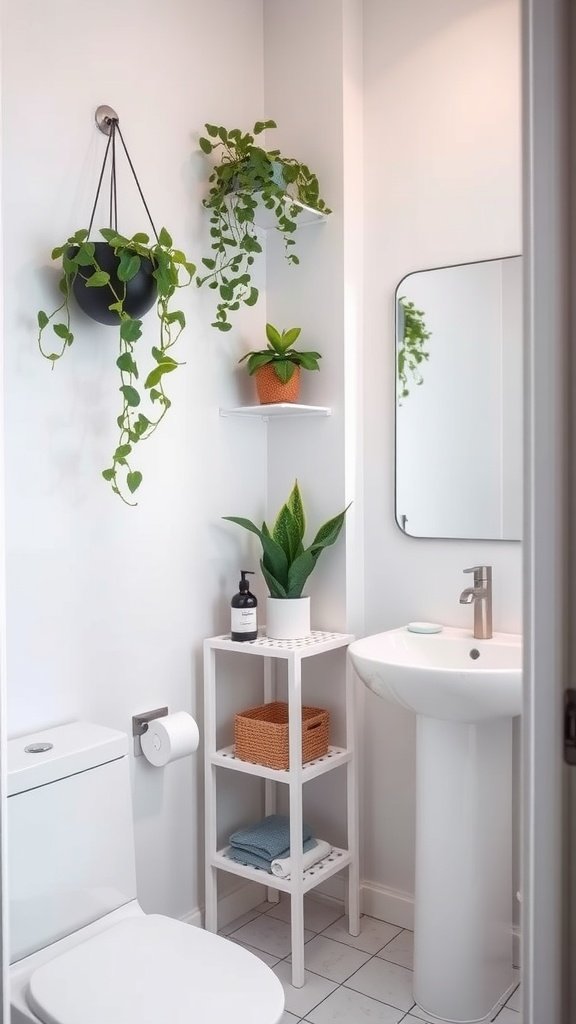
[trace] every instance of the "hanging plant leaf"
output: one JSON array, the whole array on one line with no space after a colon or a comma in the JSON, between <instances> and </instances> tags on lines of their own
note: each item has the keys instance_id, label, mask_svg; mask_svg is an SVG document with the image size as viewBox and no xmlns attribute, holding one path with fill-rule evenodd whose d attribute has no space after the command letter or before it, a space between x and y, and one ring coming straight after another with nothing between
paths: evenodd
<instances>
[{"instance_id":1,"label":"hanging plant leaf","mask_svg":"<svg viewBox=\"0 0 576 1024\"><path fill-rule=\"evenodd\" d=\"M87 288L103 287L109 284L110 280L110 276L107 272L100 270L96 270L90 277L85 280L85 284Z\"/></svg>"},{"instance_id":2,"label":"hanging plant leaf","mask_svg":"<svg viewBox=\"0 0 576 1024\"><path fill-rule=\"evenodd\" d=\"M124 352L117 358L116 363L117 367L124 372L132 375L138 380L138 367L131 353L126 351Z\"/></svg>"},{"instance_id":3,"label":"hanging plant leaf","mask_svg":"<svg viewBox=\"0 0 576 1024\"><path fill-rule=\"evenodd\" d=\"M163 375L173 371L177 368L177 364L174 362L163 362L152 371L150 373L146 379L145 386L147 389L155 387L160 381Z\"/></svg>"},{"instance_id":4,"label":"hanging plant leaf","mask_svg":"<svg viewBox=\"0 0 576 1024\"><path fill-rule=\"evenodd\" d=\"M133 343L141 337L142 331L142 321L129 318L122 321L120 328L120 335L122 340Z\"/></svg>"},{"instance_id":5,"label":"hanging plant leaf","mask_svg":"<svg viewBox=\"0 0 576 1024\"><path fill-rule=\"evenodd\" d=\"M129 489L132 495L137 490L140 485L142 481L142 473L138 471L132 471L127 474L127 484Z\"/></svg>"},{"instance_id":6,"label":"hanging plant leaf","mask_svg":"<svg viewBox=\"0 0 576 1024\"><path fill-rule=\"evenodd\" d=\"M124 282L128 282L135 278L140 269L141 261L139 256L130 252L129 250L124 250L121 255L117 271L117 275L119 280Z\"/></svg>"},{"instance_id":7,"label":"hanging plant leaf","mask_svg":"<svg viewBox=\"0 0 576 1024\"><path fill-rule=\"evenodd\" d=\"M127 404L131 407L137 407L140 403L140 396L137 390L132 385L122 385L119 389L123 394Z\"/></svg>"}]
</instances>

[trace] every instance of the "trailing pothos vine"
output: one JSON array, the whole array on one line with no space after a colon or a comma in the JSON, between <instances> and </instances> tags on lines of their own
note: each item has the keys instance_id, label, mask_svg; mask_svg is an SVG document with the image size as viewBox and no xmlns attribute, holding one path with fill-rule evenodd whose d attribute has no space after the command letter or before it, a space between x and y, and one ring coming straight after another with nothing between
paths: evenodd
<instances>
[{"instance_id":1,"label":"trailing pothos vine","mask_svg":"<svg viewBox=\"0 0 576 1024\"><path fill-rule=\"evenodd\" d=\"M88 230L79 230L51 252L53 260L62 260L62 273L59 284L63 302L50 314L42 310L38 313L38 343L42 355L54 365L74 342L71 326L70 299L76 278L80 275L86 288L108 289L108 309L117 315L119 328L119 349L116 363L120 376L121 411L116 420L120 435L110 465L101 473L112 489L126 504L135 505L130 499L141 485L143 473L135 467L132 458L135 447L152 436L165 416L171 404L164 387L165 378L181 364L174 359L171 352L186 324L184 312L170 305L177 290L190 284L196 269L183 252L174 248L170 233L163 227L154 243L145 232L126 238L110 227L99 231L118 260L114 278L98 263L95 244L88 239ZM141 384L139 344L142 334L142 320L131 316L125 307L127 286L139 273L144 261L149 261L157 292L156 308L159 324L157 343L150 348L154 365ZM45 333L49 325L60 344L58 351L47 350ZM151 404L148 416L141 411L142 396L148 394Z\"/></svg>"},{"instance_id":2,"label":"trailing pothos vine","mask_svg":"<svg viewBox=\"0 0 576 1024\"><path fill-rule=\"evenodd\" d=\"M417 309L414 303L403 296L398 299L399 324L400 328L397 349L398 399L399 403L409 395L409 383L414 383L419 386L423 384L423 378L420 368L423 362L429 359L429 354L424 347L432 335L427 329L423 311Z\"/></svg>"},{"instance_id":3,"label":"trailing pothos vine","mask_svg":"<svg viewBox=\"0 0 576 1024\"><path fill-rule=\"evenodd\" d=\"M321 197L318 179L308 166L293 157L284 157L279 150L267 151L256 143L256 137L266 130L278 127L273 120L256 122L251 133L210 124L205 124L207 136L199 138L200 149L208 156L216 152L220 162L214 166L209 177L210 190L203 204L210 212L210 228L212 255L203 258L202 262L208 273L196 278L198 286L206 285L220 294L213 326L221 331L229 331L231 326L229 315L239 309L241 305L253 306L258 300L258 290L252 282L252 267L262 247L254 227L255 215L260 201L275 215L276 227L284 241L286 259L294 266L300 262L293 249L298 217L304 204L324 214L331 212Z\"/></svg>"}]
</instances>

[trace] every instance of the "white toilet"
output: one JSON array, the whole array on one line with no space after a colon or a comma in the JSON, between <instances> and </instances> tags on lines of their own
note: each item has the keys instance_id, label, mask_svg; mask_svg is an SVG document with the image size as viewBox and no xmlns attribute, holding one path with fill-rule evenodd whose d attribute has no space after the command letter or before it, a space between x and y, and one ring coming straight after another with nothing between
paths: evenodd
<instances>
[{"instance_id":1,"label":"white toilet","mask_svg":"<svg viewBox=\"0 0 576 1024\"><path fill-rule=\"evenodd\" d=\"M11 1024L255 1024L278 1024L283 1013L284 995L280 981L262 961L235 943L168 917L144 914L137 901L127 735L88 723L73 723L9 742L9 783L8 818L11 961Z\"/></svg>"}]
</instances>

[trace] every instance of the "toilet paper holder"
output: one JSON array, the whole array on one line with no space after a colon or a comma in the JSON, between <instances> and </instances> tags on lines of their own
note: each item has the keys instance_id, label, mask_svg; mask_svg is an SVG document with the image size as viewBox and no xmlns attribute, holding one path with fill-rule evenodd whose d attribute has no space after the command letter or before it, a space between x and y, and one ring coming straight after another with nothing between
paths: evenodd
<instances>
[{"instance_id":1,"label":"toilet paper holder","mask_svg":"<svg viewBox=\"0 0 576 1024\"><path fill-rule=\"evenodd\" d=\"M168 707L162 707L154 710L132 716L132 734L134 738L134 757L143 756L140 738L147 730L149 722L156 719L167 716L169 711Z\"/></svg>"}]
</instances>

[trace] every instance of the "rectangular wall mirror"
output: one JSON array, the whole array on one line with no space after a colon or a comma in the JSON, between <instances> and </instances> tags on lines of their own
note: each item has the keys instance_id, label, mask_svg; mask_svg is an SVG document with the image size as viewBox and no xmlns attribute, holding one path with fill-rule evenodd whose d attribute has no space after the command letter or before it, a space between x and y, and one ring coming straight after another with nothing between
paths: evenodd
<instances>
[{"instance_id":1,"label":"rectangular wall mirror","mask_svg":"<svg viewBox=\"0 0 576 1024\"><path fill-rule=\"evenodd\" d=\"M522 520L522 256L504 258L422 271L407 275L396 289L396 519L400 529L413 537L520 540Z\"/></svg>"}]
</instances>

